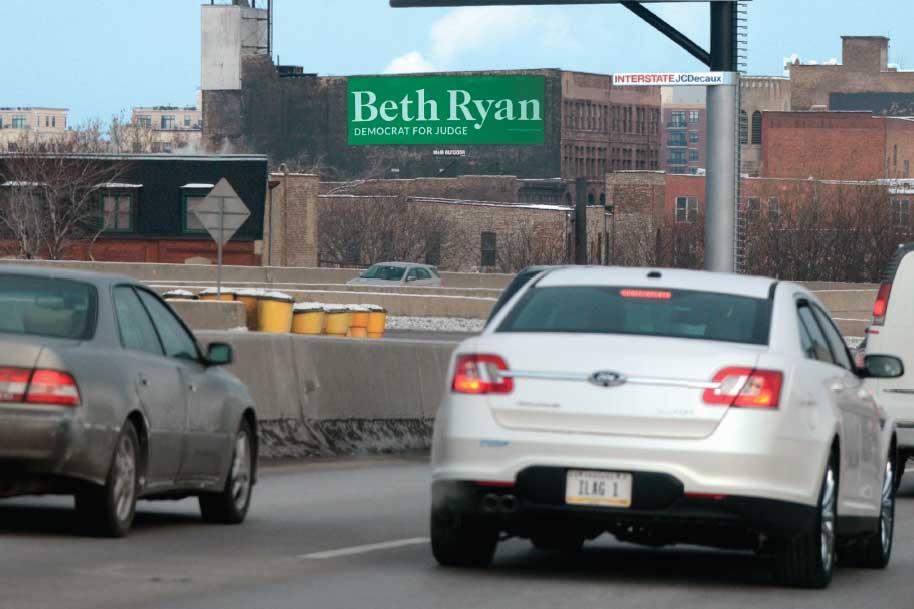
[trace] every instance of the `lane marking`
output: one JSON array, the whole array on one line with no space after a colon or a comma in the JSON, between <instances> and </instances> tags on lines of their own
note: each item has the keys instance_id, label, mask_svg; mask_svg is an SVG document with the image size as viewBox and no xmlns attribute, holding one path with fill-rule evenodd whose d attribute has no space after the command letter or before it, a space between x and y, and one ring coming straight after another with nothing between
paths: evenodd
<instances>
[{"instance_id":1,"label":"lane marking","mask_svg":"<svg viewBox=\"0 0 914 609\"><path fill-rule=\"evenodd\" d=\"M408 546L425 544L430 543L430 539L426 537L419 538L411 538L345 548L299 555L298 559L319 560L328 559L359 554Z\"/></svg>"}]
</instances>

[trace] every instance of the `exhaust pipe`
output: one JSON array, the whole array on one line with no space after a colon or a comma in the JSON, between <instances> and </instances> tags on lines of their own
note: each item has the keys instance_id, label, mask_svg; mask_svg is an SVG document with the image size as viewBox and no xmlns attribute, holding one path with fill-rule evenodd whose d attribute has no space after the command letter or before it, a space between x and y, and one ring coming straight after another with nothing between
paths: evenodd
<instances>
[{"instance_id":1,"label":"exhaust pipe","mask_svg":"<svg viewBox=\"0 0 914 609\"><path fill-rule=\"evenodd\" d=\"M494 513L498 508L499 501L497 495L490 493L484 496L482 502L482 508L485 513Z\"/></svg>"},{"instance_id":2,"label":"exhaust pipe","mask_svg":"<svg viewBox=\"0 0 914 609\"><path fill-rule=\"evenodd\" d=\"M513 495L507 494L509 495L504 495L499 498L498 506L500 511L505 514L511 514L517 511L518 507L518 503L517 498Z\"/></svg>"}]
</instances>

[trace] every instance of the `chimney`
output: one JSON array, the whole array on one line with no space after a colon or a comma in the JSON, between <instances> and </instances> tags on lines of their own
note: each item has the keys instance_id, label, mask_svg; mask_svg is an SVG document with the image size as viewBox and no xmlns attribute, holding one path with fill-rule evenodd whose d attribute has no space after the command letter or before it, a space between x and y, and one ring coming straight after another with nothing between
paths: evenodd
<instances>
[{"instance_id":1,"label":"chimney","mask_svg":"<svg viewBox=\"0 0 914 609\"><path fill-rule=\"evenodd\" d=\"M864 73L880 73L888 70L888 51L889 39L881 36L842 36L843 46L843 63L845 70Z\"/></svg>"}]
</instances>

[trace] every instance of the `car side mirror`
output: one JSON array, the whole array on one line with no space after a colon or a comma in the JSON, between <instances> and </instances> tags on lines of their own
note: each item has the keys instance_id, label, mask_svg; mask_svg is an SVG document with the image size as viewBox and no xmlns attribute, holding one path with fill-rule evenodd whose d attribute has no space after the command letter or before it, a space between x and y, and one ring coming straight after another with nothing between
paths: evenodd
<instances>
[{"instance_id":1,"label":"car side mirror","mask_svg":"<svg viewBox=\"0 0 914 609\"><path fill-rule=\"evenodd\" d=\"M892 379L902 377L905 371L903 362L900 358L888 355L867 355L864 360L864 370L866 377L880 379Z\"/></svg>"},{"instance_id":2,"label":"car side mirror","mask_svg":"<svg viewBox=\"0 0 914 609\"><path fill-rule=\"evenodd\" d=\"M231 364L234 360L234 353L231 345L224 343L213 343L209 345L207 352L207 364L211 366L222 366Z\"/></svg>"}]
</instances>

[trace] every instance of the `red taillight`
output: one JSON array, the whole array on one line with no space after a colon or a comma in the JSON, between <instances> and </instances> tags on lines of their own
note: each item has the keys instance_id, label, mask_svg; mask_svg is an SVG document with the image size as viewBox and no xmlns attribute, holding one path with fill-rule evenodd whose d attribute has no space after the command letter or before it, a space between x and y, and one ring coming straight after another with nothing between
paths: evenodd
<instances>
[{"instance_id":1,"label":"red taillight","mask_svg":"<svg viewBox=\"0 0 914 609\"><path fill-rule=\"evenodd\" d=\"M873 318L872 323L875 325L884 325L885 319L892 288L892 283L882 283L878 291L877 297L874 303L873 310Z\"/></svg>"},{"instance_id":2,"label":"red taillight","mask_svg":"<svg viewBox=\"0 0 914 609\"><path fill-rule=\"evenodd\" d=\"M76 406L80 404L80 394L75 379L68 373L53 370L39 369L32 374L25 400L29 403L53 405Z\"/></svg>"},{"instance_id":3,"label":"red taillight","mask_svg":"<svg viewBox=\"0 0 914 609\"><path fill-rule=\"evenodd\" d=\"M719 385L715 388L709 388L704 391L703 399L706 404L749 408L778 409L780 393L783 381L783 374L777 371L763 370L757 370L746 368L727 368L717 373L713 378L713 382Z\"/></svg>"},{"instance_id":4,"label":"red taillight","mask_svg":"<svg viewBox=\"0 0 914 609\"><path fill-rule=\"evenodd\" d=\"M500 357L494 355L476 354L458 356L455 367L455 371L451 387L453 392L467 394L486 394L490 393L507 394L513 392L513 379L501 375L499 371L507 371L508 367L505 361Z\"/></svg>"},{"instance_id":5,"label":"red taillight","mask_svg":"<svg viewBox=\"0 0 914 609\"><path fill-rule=\"evenodd\" d=\"M22 402L27 391L31 370L16 368L0 368L0 401L7 402Z\"/></svg>"},{"instance_id":6,"label":"red taillight","mask_svg":"<svg viewBox=\"0 0 914 609\"><path fill-rule=\"evenodd\" d=\"M624 298L655 300L668 300L672 299L672 293L668 291L637 289L624 289L620 291L620 295Z\"/></svg>"}]
</instances>

